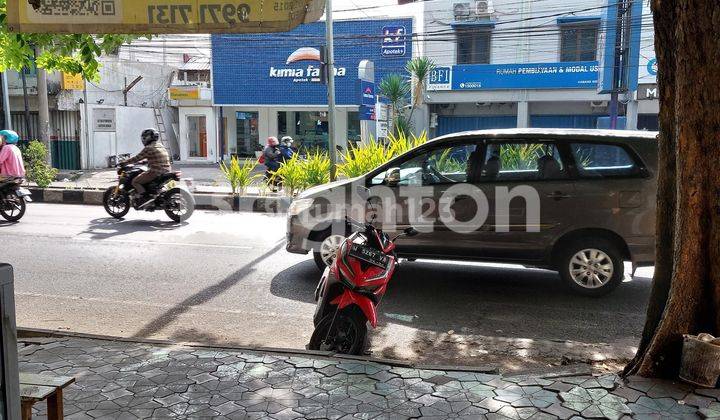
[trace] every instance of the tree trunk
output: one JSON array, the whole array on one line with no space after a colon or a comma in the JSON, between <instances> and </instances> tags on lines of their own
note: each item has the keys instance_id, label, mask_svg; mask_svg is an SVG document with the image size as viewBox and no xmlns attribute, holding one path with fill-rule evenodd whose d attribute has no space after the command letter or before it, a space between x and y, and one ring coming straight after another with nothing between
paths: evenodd
<instances>
[{"instance_id":1,"label":"tree trunk","mask_svg":"<svg viewBox=\"0 0 720 420\"><path fill-rule=\"evenodd\" d=\"M625 374L676 377L679 368L683 334L706 332L720 336L720 88L720 74L716 67L720 60L720 4L715 0L653 0L655 47L658 63L658 86L660 93L660 119L656 267L645 327L637 355L625 369Z\"/></svg>"}]
</instances>

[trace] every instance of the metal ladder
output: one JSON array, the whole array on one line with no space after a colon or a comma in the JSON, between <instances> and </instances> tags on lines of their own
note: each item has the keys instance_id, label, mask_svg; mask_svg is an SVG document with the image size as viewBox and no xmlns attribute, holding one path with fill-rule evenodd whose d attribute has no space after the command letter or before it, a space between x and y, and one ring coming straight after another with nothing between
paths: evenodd
<instances>
[{"instance_id":1,"label":"metal ladder","mask_svg":"<svg viewBox=\"0 0 720 420\"><path fill-rule=\"evenodd\" d=\"M158 127L158 131L160 135L160 141L162 145L163 145L170 155L171 161L173 160L172 151L167 141L166 126L164 122L164 119L162 115L162 110L159 108L153 108L155 118L157 127Z\"/></svg>"}]
</instances>

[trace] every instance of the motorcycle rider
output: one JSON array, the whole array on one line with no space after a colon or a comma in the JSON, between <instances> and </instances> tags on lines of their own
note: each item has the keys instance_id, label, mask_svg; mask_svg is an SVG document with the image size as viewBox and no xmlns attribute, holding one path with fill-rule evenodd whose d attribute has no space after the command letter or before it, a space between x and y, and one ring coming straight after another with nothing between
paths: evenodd
<instances>
[{"instance_id":1,"label":"motorcycle rider","mask_svg":"<svg viewBox=\"0 0 720 420\"><path fill-rule=\"evenodd\" d=\"M295 152L293 146L293 141L292 137L288 136L284 136L281 140L279 145L280 155L280 162L284 162L291 159Z\"/></svg>"},{"instance_id":2,"label":"motorcycle rider","mask_svg":"<svg viewBox=\"0 0 720 420\"><path fill-rule=\"evenodd\" d=\"M19 140L19 136L15 131L9 130L0 130L0 180L6 177L25 177L25 170L22 155L20 150L16 145Z\"/></svg>"},{"instance_id":3,"label":"motorcycle rider","mask_svg":"<svg viewBox=\"0 0 720 420\"><path fill-rule=\"evenodd\" d=\"M145 185L151 182L158 177L171 171L170 159L169 154L165 148L159 141L160 134L157 129L152 128L144 129L141 135L141 140L144 147L140 153L122 162L121 165L125 165L137 163L143 161L147 161L148 170L135 177L132 181L132 185L136 192L136 196L141 207L153 199L147 195Z\"/></svg>"}]
</instances>

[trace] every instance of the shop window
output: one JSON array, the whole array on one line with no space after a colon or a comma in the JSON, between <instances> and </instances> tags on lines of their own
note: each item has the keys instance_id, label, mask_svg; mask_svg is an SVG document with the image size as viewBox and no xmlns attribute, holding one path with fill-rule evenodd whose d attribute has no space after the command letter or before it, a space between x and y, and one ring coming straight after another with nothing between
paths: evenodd
<instances>
[{"instance_id":1,"label":"shop window","mask_svg":"<svg viewBox=\"0 0 720 420\"><path fill-rule=\"evenodd\" d=\"M255 156L255 152L261 149L259 141L258 122L258 112L236 112L236 148L230 148L230 153L235 154L240 156L251 157Z\"/></svg>"},{"instance_id":2,"label":"shop window","mask_svg":"<svg viewBox=\"0 0 720 420\"><path fill-rule=\"evenodd\" d=\"M560 61L564 62L581 61L593 61L597 59L597 49L598 27L598 23L586 23L575 25L561 25L561 34Z\"/></svg>"},{"instance_id":3,"label":"shop window","mask_svg":"<svg viewBox=\"0 0 720 420\"><path fill-rule=\"evenodd\" d=\"M457 64L490 64L491 31L488 28L463 28L457 30Z\"/></svg>"},{"instance_id":4,"label":"shop window","mask_svg":"<svg viewBox=\"0 0 720 420\"><path fill-rule=\"evenodd\" d=\"M361 128L360 116L359 112L355 111L349 111L347 114L347 140L349 145L353 145L361 140Z\"/></svg>"}]
</instances>

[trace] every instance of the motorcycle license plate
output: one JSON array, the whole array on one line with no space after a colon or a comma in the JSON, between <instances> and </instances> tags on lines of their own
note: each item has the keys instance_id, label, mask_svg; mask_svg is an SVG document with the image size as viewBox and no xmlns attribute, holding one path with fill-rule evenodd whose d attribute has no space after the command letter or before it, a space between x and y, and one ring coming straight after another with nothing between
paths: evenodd
<instances>
[{"instance_id":1,"label":"motorcycle license plate","mask_svg":"<svg viewBox=\"0 0 720 420\"><path fill-rule=\"evenodd\" d=\"M364 245L358 244L352 244L349 254L352 257L357 258L361 260L377 266L382 268L386 268L389 260L388 256L378 250Z\"/></svg>"}]
</instances>

